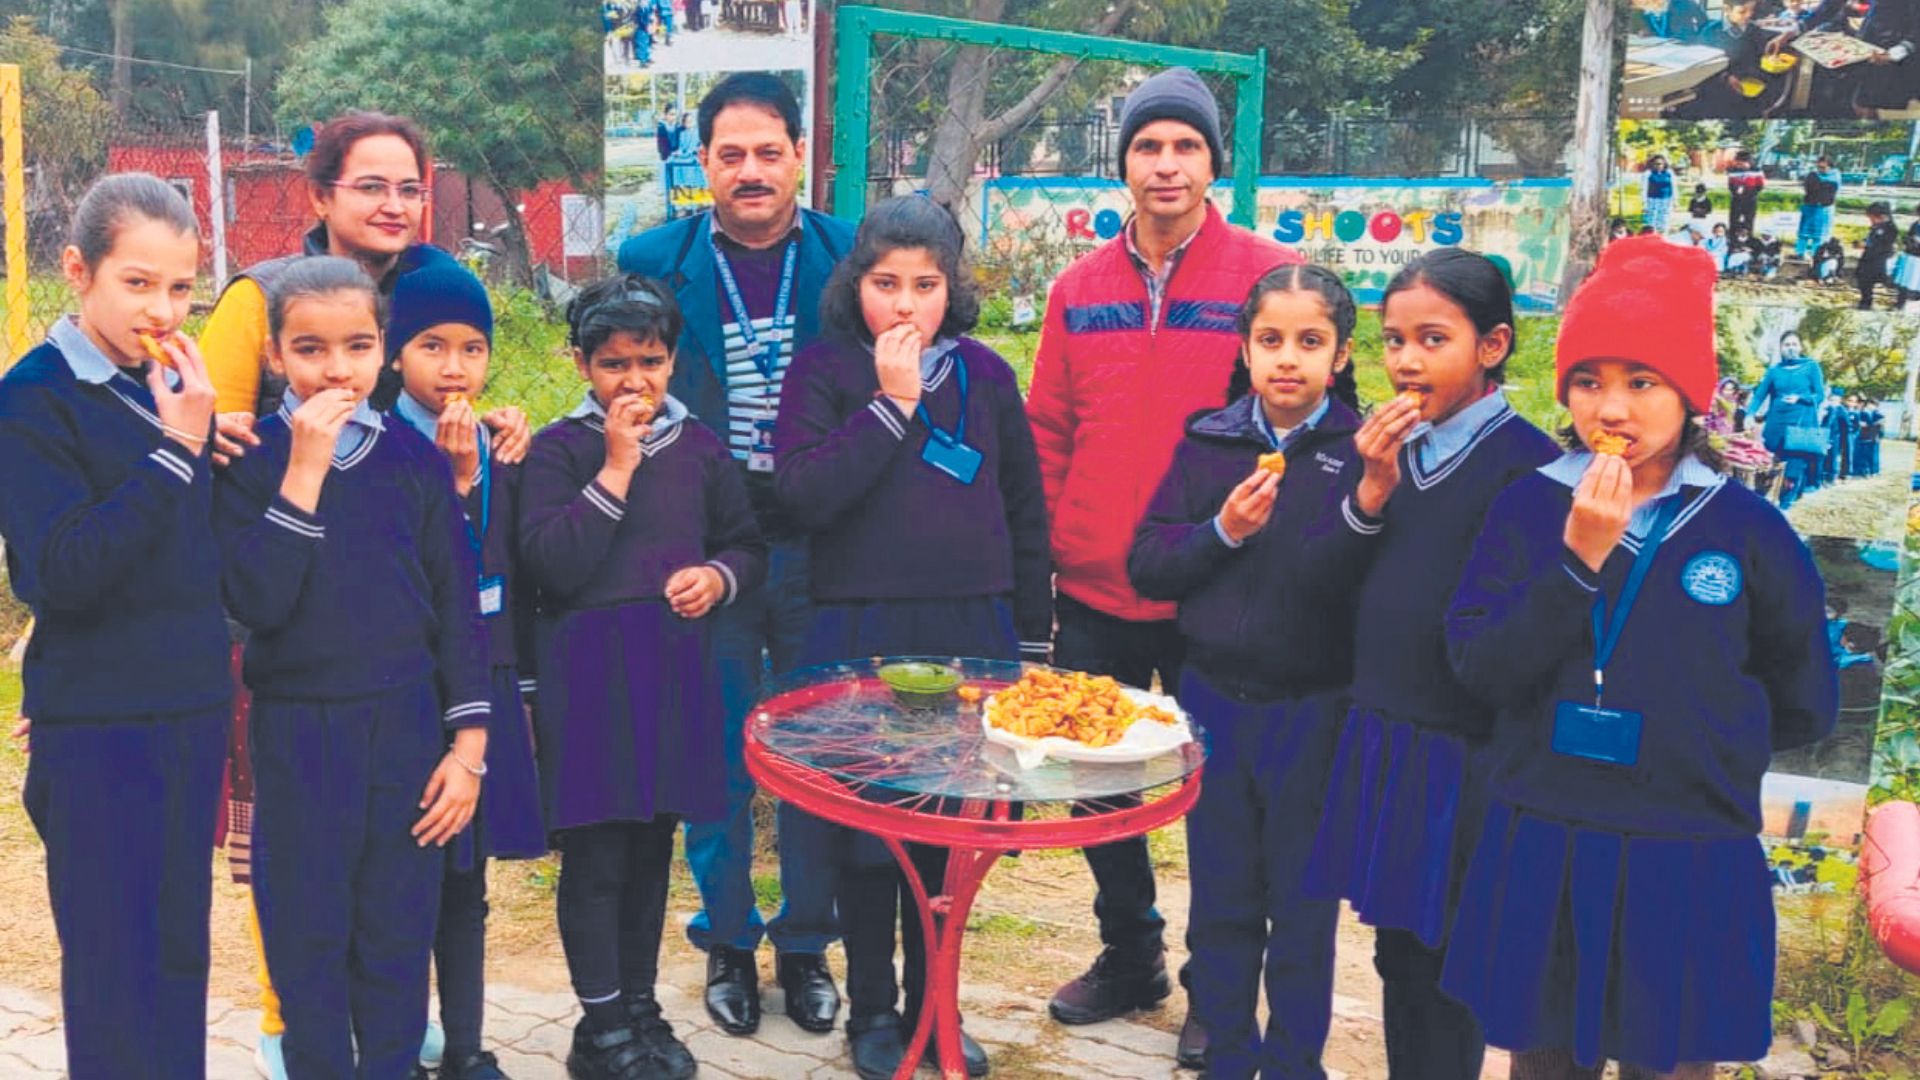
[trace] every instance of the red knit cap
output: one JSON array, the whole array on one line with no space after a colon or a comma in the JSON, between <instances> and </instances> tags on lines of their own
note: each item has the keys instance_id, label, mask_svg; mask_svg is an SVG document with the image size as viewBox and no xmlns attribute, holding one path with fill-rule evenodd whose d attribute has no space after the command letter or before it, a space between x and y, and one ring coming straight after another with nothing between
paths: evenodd
<instances>
[{"instance_id":1,"label":"red knit cap","mask_svg":"<svg viewBox=\"0 0 1920 1080\"><path fill-rule=\"evenodd\" d=\"M1718 274L1712 257L1702 249L1677 245L1655 234L1617 240L1604 248L1595 268L1567 304L1556 346L1557 398L1565 405L1571 371L1576 364L1589 359L1618 359L1642 364L1668 379L1695 413L1708 412L1717 382L1713 286Z\"/></svg>"}]
</instances>

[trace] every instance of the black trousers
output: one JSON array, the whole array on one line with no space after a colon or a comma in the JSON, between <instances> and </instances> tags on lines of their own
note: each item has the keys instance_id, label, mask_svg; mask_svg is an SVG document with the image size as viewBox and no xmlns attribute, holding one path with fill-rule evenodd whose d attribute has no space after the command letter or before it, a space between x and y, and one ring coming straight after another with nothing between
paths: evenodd
<instances>
[{"instance_id":1,"label":"black trousers","mask_svg":"<svg viewBox=\"0 0 1920 1080\"><path fill-rule=\"evenodd\" d=\"M1121 682L1147 689L1157 673L1165 692L1172 694L1178 688L1186 647L1174 621L1134 622L1108 615L1062 594L1056 600L1057 632L1053 659L1059 667L1111 676ZM1113 949L1123 963L1148 964L1163 950L1165 921L1156 908L1156 884L1145 836L1084 849L1097 886L1094 908L1103 944ZM1091 810L1076 804L1071 812L1082 817Z\"/></svg>"},{"instance_id":2,"label":"black trousers","mask_svg":"<svg viewBox=\"0 0 1920 1080\"><path fill-rule=\"evenodd\" d=\"M1382 928L1376 932L1375 967L1383 981L1383 1013L1390 1080L1478 1080L1486 1048L1482 1029L1470 1010L1441 991L1439 981L1446 950L1427 948L1413 932Z\"/></svg>"},{"instance_id":3,"label":"black trousers","mask_svg":"<svg viewBox=\"0 0 1920 1080\"><path fill-rule=\"evenodd\" d=\"M562 861L557 900L557 919L574 991L584 1002L602 1001L625 994L649 992L654 988L664 924L673 841L679 818L665 813L648 822L609 822L565 830L558 834Z\"/></svg>"}]
</instances>

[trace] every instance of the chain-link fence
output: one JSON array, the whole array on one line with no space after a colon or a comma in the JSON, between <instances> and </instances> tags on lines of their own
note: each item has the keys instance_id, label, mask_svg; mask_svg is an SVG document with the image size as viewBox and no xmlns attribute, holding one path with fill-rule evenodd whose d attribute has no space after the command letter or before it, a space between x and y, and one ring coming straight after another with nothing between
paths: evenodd
<instances>
[{"instance_id":1,"label":"chain-link fence","mask_svg":"<svg viewBox=\"0 0 1920 1080\"><path fill-rule=\"evenodd\" d=\"M134 108L115 109L113 61L73 53L18 19L0 34L0 61L21 64L25 89L26 213L19 224L28 238L29 345L74 303L58 271L73 206L90 182L108 172L148 171L178 188L192 203L203 236L203 272L189 331L197 330L228 277L259 261L297 251L316 220L305 157L316 124L348 108L368 108L412 116L425 128L433 161L420 238L453 253L488 282L496 307L494 398L525 405L541 420L565 411L576 381L568 372L559 310L575 287L601 272L603 227L599 207L601 93L590 10L573 0L558 5L578 17L556 28L554 2L504 3L491 20L464 27L457 17L423 32L403 9L386 14L351 0L271 82L247 87L246 108L224 116L179 108L178 65L131 63L124 81ZM238 79L246 72L205 69L196 79ZM411 0L384 6L411 9Z\"/></svg>"}]
</instances>

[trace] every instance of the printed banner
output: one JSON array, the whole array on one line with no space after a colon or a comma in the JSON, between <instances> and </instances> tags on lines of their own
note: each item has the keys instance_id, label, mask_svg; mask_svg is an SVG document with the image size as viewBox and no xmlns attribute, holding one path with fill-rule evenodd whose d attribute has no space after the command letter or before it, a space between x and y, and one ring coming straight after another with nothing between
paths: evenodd
<instances>
[{"instance_id":1,"label":"printed banner","mask_svg":"<svg viewBox=\"0 0 1920 1080\"><path fill-rule=\"evenodd\" d=\"M1260 180L1256 231L1299 249L1309 260L1339 270L1362 303L1377 302L1390 278L1413 257L1437 247L1461 246L1486 254L1507 267L1514 283L1517 309L1550 313L1557 305L1559 283L1567 254L1570 181L1557 179L1498 182L1476 179L1274 178ZM1079 178L1002 178L986 182L979 242L999 258L1028 262L1035 281L1046 281L1085 250L1120 233L1131 200L1120 182ZM1218 185L1213 197L1224 213L1233 205L1230 186Z\"/></svg>"}]
</instances>

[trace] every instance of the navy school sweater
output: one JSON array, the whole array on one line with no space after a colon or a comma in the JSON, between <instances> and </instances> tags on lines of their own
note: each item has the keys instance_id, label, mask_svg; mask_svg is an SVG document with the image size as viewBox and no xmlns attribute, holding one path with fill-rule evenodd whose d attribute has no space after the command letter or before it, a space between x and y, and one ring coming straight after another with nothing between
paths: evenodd
<instances>
[{"instance_id":1,"label":"navy school sweater","mask_svg":"<svg viewBox=\"0 0 1920 1080\"><path fill-rule=\"evenodd\" d=\"M718 437L698 421L684 420L649 439L644 459L633 474L625 501L611 496L595 479L605 462L605 422L591 415L561 419L537 433L525 467L520 499L519 538L523 571L540 593L544 618L566 610L664 601L665 583L677 570L702 564L718 568L727 587L721 603L730 603L765 580L767 552L738 469Z\"/></svg>"},{"instance_id":2,"label":"navy school sweater","mask_svg":"<svg viewBox=\"0 0 1920 1080\"><path fill-rule=\"evenodd\" d=\"M1453 666L1463 683L1500 706L1493 747L1493 792L1517 806L1586 826L1660 835L1751 836L1760 829L1759 788L1772 751L1806 744L1831 732L1838 710L1837 674L1826 637L1823 585L1810 551L1774 507L1736 483L1680 490L1686 507L1666 533L1605 674L1605 706L1643 713L1638 765L1628 767L1563 755L1550 750L1555 704L1563 700L1592 704L1594 651L1591 611L1596 594L1615 603L1641 545L1629 536L1595 575L1565 547L1562 536L1572 497L1568 486L1536 472L1518 481L1494 503L1446 619Z\"/></svg>"},{"instance_id":3,"label":"navy school sweater","mask_svg":"<svg viewBox=\"0 0 1920 1080\"><path fill-rule=\"evenodd\" d=\"M1178 627L1189 643L1188 662L1216 686L1252 700L1271 700L1345 686L1351 679L1355 592L1366 567L1366 546L1348 541L1338 504L1358 480L1362 465L1351 440L1360 420L1347 406L1333 400L1316 426L1296 434L1286 445L1287 465L1269 522L1237 548L1228 545L1213 524L1230 491L1253 471L1269 444L1254 415L1259 399L1249 394L1223 409L1195 415L1134 537L1127 568L1134 588L1145 598L1178 602Z\"/></svg>"},{"instance_id":4,"label":"navy school sweater","mask_svg":"<svg viewBox=\"0 0 1920 1080\"><path fill-rule=\"evenodd\" d=\"M480 540L478 572L484 576L501 578L503 610L494 615L482 615L488 638L488 661L491 667L515 667L523 691L535 690L534 614L537 610L537 595L517 566L516 531L524 463L502 464L488 452L485 459L486 488L476 481L462 501L470 551L476 537ZM387 423L408 425L431 443L437 418L404 392L387 418Z\"/></svg>"},{"instance_id":5,"label":"navy school sweater","mask_svg":"<svg viewBox=\"0 0 1920 1080\"><path fill-rule=\"evenodd\" d=\"M1015 376L1005 360L984 344L963 336L923 379L921 401L934 424L951 433L961 413L956 365L965 365L968 387L964 440L984 457L972 484L963 484L921 459L930 436L926 425L881 396L871 350L841 337L816 342L797 356L786 378L776 431L775 489L788 515L809 537L811 598L822 603L1008 596L1022 649L1045 648L1052 631L1050 564L1045 503L1034 444Z\"/></svg>"},{"instance_id":6,"label":"navy school sweater","mask_svg":"<svg viewBox=\"0 0 1920 1080\"><path fill-rule=\"evenodd\" d=\"M230 613L252 632L245 652L244 677L256 696L323 701L354 699L434 678L448 727L484 726L490 712L486 633L478 615L477 575L449 465L437 447L392 416L351 454L334 462L312 515L279 497L293 442L289 415L284 408L255 427L262 443L228 468L216 488L215 525L222 547L224 592Z\"/></svg>"},{"instance_id":7,"label":"navy school sweater","mask_svg":"<svg viewBox=\"0 0 1920 1080\"><path fill-rule=\"evenodd\" d=\"M11 588L34 611L35 627L24 659L22 712L39 724L170 713L203 708L230 699L229 648L219 597L219 563L209 519L213 485L205 455L196 457L162 434L148 389L122 376L102 385L78 380L63 354L49 342L27 353L0 381L0 532L4 537Z\"/></svg>"},{"instance_id":8,"label":"navy school sweater","mask_svg":"<svg viewBox=\"0 0 1920 1080\"><path fill-rule=\"evenodd\" d=\"M1429 473L1415 466L1411 448L1400 455L1402 478L1385 507L1370 566L1360 589L1355 622L1355 669L1352 693L1355 706L1467 736L1483 736L1491 726L1493 710L1453 678L1444 633L1444 617L1493 498L1509 483L1560 455L1552 440L1506 406L1480 427L1467 448Z\"/></svg>"}]
</instances>

